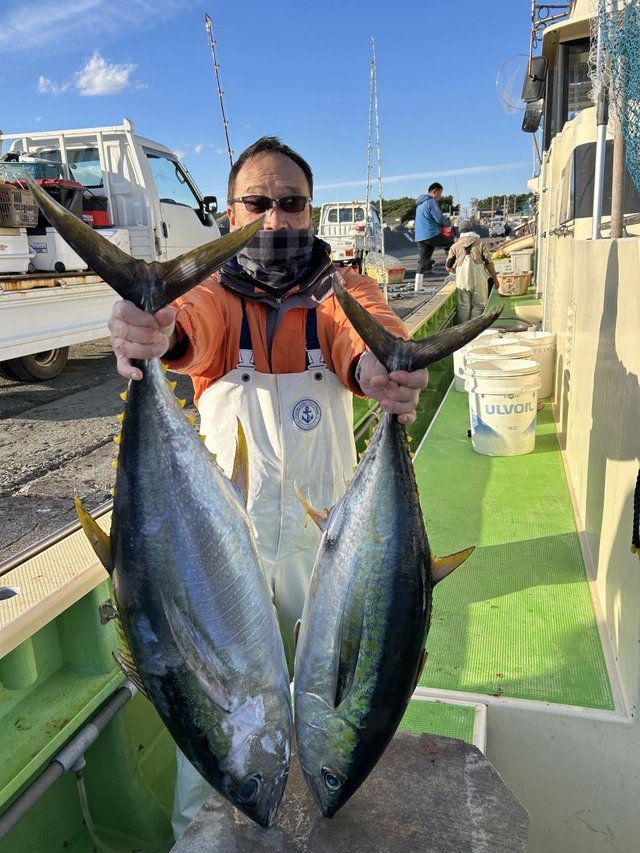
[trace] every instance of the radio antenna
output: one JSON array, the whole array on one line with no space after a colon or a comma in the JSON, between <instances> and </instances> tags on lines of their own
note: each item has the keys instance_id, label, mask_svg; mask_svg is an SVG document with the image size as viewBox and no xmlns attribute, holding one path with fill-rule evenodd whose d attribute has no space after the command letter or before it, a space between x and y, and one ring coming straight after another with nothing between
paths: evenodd
<instances>
[{"instance_id":1,"label":"radio antenna","mask_svg":"<svg viewBox=\"0 0 640 853\"><path fill-rule=\"evenodd\" d=\"M220 105L228 154L231 167L233 167L233 153L230 142L228 130L228 121L226 115L224 106L223 93L221 86L219 71L219 64L217 60L216 47L216 43L213 34L212 18L205 12L204 19L213 61L217 89Z\"/></svg>"}]
</instances>

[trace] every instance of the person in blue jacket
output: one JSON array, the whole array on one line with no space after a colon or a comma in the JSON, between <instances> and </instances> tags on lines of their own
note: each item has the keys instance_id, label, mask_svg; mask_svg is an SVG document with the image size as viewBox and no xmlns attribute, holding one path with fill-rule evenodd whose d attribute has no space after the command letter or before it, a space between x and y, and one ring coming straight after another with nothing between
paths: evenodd
<instances>
[{"instance_id":1,"label":"person in blue jacket","mask_svg":"<svg viewBox=\"0 0 640 853\"><path fill-rule=\"evenodd\" d=\"M450 220L442 213L439 202L444 190L440 183L434 182L429 186L427 195L418 196L415 223L415 241L418 245L419 253L417 272L424 274L429 272L433 266L432 256L435 248L443 248L448 250L454 241L452 237L445 237L442 233L442 227L450 227Z\"/></svg>"}]
</instances>

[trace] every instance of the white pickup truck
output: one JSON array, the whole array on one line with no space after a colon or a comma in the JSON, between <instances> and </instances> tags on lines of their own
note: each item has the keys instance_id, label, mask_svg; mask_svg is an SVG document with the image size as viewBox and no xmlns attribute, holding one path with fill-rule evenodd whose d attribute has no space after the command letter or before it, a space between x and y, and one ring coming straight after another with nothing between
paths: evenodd
<instances>
[{"instance_id":1,"label":"white pickup truck","mask_svg":"<svg viewBox=\"0 0 640 853\"><path fill-rule=\"evenodd\" d=\"M331 255L333 262L340 265L357 264L362 271L365 253L382 251L382 226L378 212L372 203L360 201L324 203L321 207L317 236L331 246Z\"/></svg>"},{"instance_id":2,"label":"white pickup truck","mask_svg":"<svg viewBox=\"0 0 640 853\"><path fill-rule=\"evenodd\" d=\"M203 197L189 173L174 153L164 146L135 134L133 123L125 118L121 126L0 135L0 150L7 161L34 160L59 164L64 175L83 186L87 206L104 210L105 233L133 256L150 261L164 261L219 237L220 231L214 217L218 204L214 196ZM104 281L78 264L57 263L49 272L38 271L15 275L0 273L0 370L5 376L22 381L37 381L53 377L62 370L67 360L69 345L106 336L108 332L106 324L117 295ZM43 247L45 236L29 239L30 247Z\"/></svg>"}]
</instances>

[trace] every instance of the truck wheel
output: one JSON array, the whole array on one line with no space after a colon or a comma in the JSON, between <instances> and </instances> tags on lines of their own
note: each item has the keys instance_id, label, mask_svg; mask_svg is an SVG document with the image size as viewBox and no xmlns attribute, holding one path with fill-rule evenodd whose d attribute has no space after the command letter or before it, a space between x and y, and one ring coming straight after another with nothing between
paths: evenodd
<instances>
[{"instance_id":1,"label":"truck wheel","mask_svg":"<svg viewBox=\"0 0 640 853\"><path fill-rule=\"evenodd\" d=\"M69 347L50 350L9 360L3 363L3 368L14 374L16 379L27 382L35 382L50 379L58 375L67 363L69 352Z\"/></svg>"},{"instance_id":2,"label":"truck wheel","mask_svg":"<svg viewBox=\"0 0 640 853\"><path fill-rule=\"evenodd\" d=\"M20 379L10 368L7 361L3 361L5 362L0 362L0 375L6 378L14 381Z\"/></svg>"}]
</instances>

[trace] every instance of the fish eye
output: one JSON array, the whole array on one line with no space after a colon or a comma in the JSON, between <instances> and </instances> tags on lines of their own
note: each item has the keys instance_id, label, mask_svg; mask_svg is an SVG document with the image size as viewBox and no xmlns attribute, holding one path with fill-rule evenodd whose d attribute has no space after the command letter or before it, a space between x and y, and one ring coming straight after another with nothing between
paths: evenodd
<instances>
[{"instance_id":1,"label":"fish eye","mask_svg":"<svg viewBox=\"0 0 640 853\"><path fill-rule=\"evenodd\" d=\"M256 798L260 788L260 778L255 776L245 780L239 787L237 793L237 798L244 803L248 804L254 801Z\"/></svg>"},{"instance_id":2,"label":"fish eye","mask_svg":"<svg viewBox=\"0 0 640 853\"><path fill-rule=\"evenodd\" d=\"M322 775L323 781L327 789L332 793L338 791L342 786L342 782L340 778L328 768L322 768Z\"/></svg>"}]
</instances>

